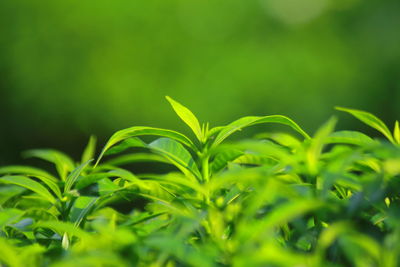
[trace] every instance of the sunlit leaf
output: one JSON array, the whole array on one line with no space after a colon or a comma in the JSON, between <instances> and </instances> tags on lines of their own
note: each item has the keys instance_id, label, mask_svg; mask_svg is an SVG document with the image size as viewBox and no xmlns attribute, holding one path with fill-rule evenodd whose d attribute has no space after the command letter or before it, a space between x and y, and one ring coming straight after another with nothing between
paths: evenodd
<instances>
[{"instance_id":1,"label":"sunlit leaf","mask_svg":"<svg viewBox=\"0 0 400 267\"><path fill-rule=\"evenodd\" d=\"M166 98L169 102L173 108L176 113L182 120L184 122L189 126L196 136L200 142L204 142L204 136L199 122L195 115L187 108L170 97L166 95Z\"/></svg>"},{"instance_id":2,"label":"sunlit leaf","mask_svg":"<svg viewBox=\"0 0 400 267\"><path fill-rule=\"evenodd\" d=\"M164 156L180 169L183 170L187 170L194 175L199 178L201 175L196 164L191 155L181 144L171 139L167 138L160 138L150 143L148 147Z\"/></svg>"},{"instance_id":3,"label":"sunlit leaf","mask_svg":"<svg viewBox=\"0 0 400 267\"><path fill-rule=\"evenodd\" d=\"M47 200L52 203L56 203L56 200L50 192L43 186L39 183L29 178L22 176L13 176L9 175L11 176L6 176L0 177L0 182L4 183L13 184L23 187L32 191L43 197Z\"/></svg>"},{"instance_id":4,"label":"sunlit leaf","mask_svg":"<svg viewBox=\"0 0 400 267\"><path fill-rule=\"evenodd\" d=\"M390 142L395 143L395 141L390 131L384 122L383 122L378 118L374 115L368 112L363 111L359 110L340 107L336 107L337 110L343 111L348 113L352 115L369 126L377 130L383 134Z\"/></svg>"},{"instance_id":5,"label":"sunlit leaf","mask_svg":"<svg viewBox=\"0 0 400 267\"><path fill-rule=\"evenodd\" d=\"M56 167L58 173L61 179L64 180L66 179L67 173L74 169L74 164L72 159L65 154L59 151L51 149L36 149L32 150L29 150L25 152L24 151L24 156L28 157L32 157L39 158L46 161L53 163Z\"/></svg>"},{"instance_id":6,"label":"sunlit leaf","mask_svg":"<svg viewBox=\"0 0 400 267\"><path fill-rule=\"evenodd\" d=\"M81 163L83 163L89 161L90 159L94 159L95 155L96 147L97 140L95 136L91 135L87 145L85 148L83 154L82 152Z\"/></svg>"},{"instance_id":7,"label":"sunlit leaf","mask_svg":"<svg viewBox=\"0 0 400 267\"><path fill-rule=\"evenodd\" d=\"M81 173L90 162L94 160L91 159L83 163L72 171L68 176L66 179L64 190L64 193L69 192L73 186L75 182L78 178Z\"/></svg>"},{"instance_id":8,"label":"sunlit leaf","mask_svg":"<svg viewBox=\"0 0 400 267\"><path fill-rule=\"evenodd\" d=\"M96 165L97 165L103 156L105 152L109 150L113 146L118 143L128 138L139 136L143 136L147 135L167 137L173 139L194 150L197 151L197 147L193 143L191 140L184 135L175 131L169 130L150 127L144 127L137 126L121 130L113 134L104 147L101 152L97 160Z\"/></svg>"},{"instance_id":9,"label":"sunlit leaf","mask_svg":"<svg viewBox=\"0 0 400 267\"><path fill-rule=\"evenodd\" d=\"M256 117L257 116L244 117L233 122L226 126L219 132L214 141L212 146L214 147L218 145L228 137L232 134L246 127L258 124L271 123L281 124L289 126L309 140L308 134L298 126L295 122L288 118L284 116L278 115L270 115L272 116Z\"/></svg>"}]
</instances>

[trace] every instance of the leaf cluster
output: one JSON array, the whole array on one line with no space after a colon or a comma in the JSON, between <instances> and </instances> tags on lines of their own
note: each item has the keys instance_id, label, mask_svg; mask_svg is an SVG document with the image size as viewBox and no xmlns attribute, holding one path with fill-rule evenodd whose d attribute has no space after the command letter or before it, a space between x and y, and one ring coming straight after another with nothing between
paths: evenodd
<instances>
[{"instance_id":1,"label":"leaf cluster","mask_svg":"<svg viewBox=\"0 0 400 267\"><path fill-rule=\"evenodd\" d=\"M31 266L361 266L398 266L400 251L400 131L398 121L392 131L377 117L364 111L340 108L380 132L387 139L374 139L358 131L335 131L336 119L332 118L311 137L291 119L281 115L243 117L227 125L210 128L208 123L201 124L190 110L171 98L167 98L176 114L192 130L194 138L170 129L136 126L121 130L112 135L96 158L96 139L91 137L78 162L59 151L47 149L29 150L24 155L46 161L54 166L54 170L45 170L30 166L5 166L0 168L0 263L10 267L26 266L27 261ZM231 141L231 135L248 127L263 124L282 124L292 129L293 134L278 132L261 132L252 138ZM139 166L151 163L151 172L143 172Z\"/></svg>"}]
</instances>

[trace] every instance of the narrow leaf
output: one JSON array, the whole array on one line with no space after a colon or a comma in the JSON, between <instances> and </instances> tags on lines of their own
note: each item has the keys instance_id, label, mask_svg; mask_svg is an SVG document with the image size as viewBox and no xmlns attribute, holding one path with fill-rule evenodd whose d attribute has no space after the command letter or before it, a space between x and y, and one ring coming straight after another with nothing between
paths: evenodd
<instances>
[{"instance_id":1,"label":"narrow leaf","mask_svg":"<svg viewBox=\"0 0 400 267\"><path fill-rule=\"evenodd\" d=\"M44 186L37 182L29 178L22 176L13 176L9 175L11 176L4 176L0 178L0 182L2 182L10 184L14 184L23 187L32 191L43 197L47 200L52 203L56 203L56 199L53 196Z\"/></svg>"},{"instance_id":2,"label":"narrow leaf","mask_svg":"<svg viewBox=\"0 0 400 267\"><path fill-rule=\"evenodd\" d=\"M181 144L171 139L167 138L160 138L150 143L148 147L164 156L180 169L185 169L189 171L197 177L201 177L201 175L196 164L191 155Z\"/></svg>"},{"instance_id":3,"label":"narrow leaf","mask_svg":"<svg viewBox=\"0 0 400 267\"><path fill-rule=\"evenodd\" d=\"M346 112L352 115L369 126L377 130L383 134L390 142L395 143L395 142L391 133L385 123L381 121L381 120L371 113L359 110L340 107L336 107L337 110Z\"/></svg>"},{"instance_id":4,"label":"narrow leaf","mask_svg":"<svg viewBox=\"0 0 400 267\"><path fill-rule=\"evenodd\" d=\"M195 151L199 151L198 150L191 140L184 135L178 132L170 130L148 127L135 126L133 127L121 130L113 134L104 147L101 152L95 165L96 167L106 151L116 144L128 138L139 136L143 136L147 135L167 137L175 140L190 148Z\"/></svg>"},{"instance_id":5,"label":"narrow leaf","mask_svg":"<svg viewBox=\"0 0 400 267\"><path fill-rule=\"evenodd\" d=\"M84 150L83 155L82 153L81 163L87 162L89 160L94 158L95 156L96 145L97 141L96 137L92 135L90 138L88 143Z\"/></svg>"},{"instance_id":6,"label":"narrow leaf","mask_svg":"<svg viewBox=\"0 0 400 267\"><path fill-rule=\"evenodd\" d=\"M41 159L52 163L55 164L57 171L59 175L63 181L66 179L67 173L73 169L74 169L74 164L72 159L65 154L59 151L51 149L36 149L32 150L29 150L24 153L24 156L28 157L32 157L39 158Z\"/></svg>"},{"instance_id":7,"label":"narrow leaf","mask_svg":"<svg viewBox=\"0 0 400 267\"><path fill-rule=\"evenodd\" d=\"M228 137L232 134L246 127L258 124L267 123L274 123L286 125L290 126L292 128L308 139L310 138L308 134L298 126L295 122L288 118L284 116L278 115L272 115L270 116L266 116L262 117L254 116L244 117L233 122L226 126L220 131L215 140L212 147L216 147L218 145Z\"/></svg>"},{"instance_id":8,"label":"narrow leaf","mask_svg":"<svg viewBox=\"0 0 400 267\"><path fill-rule=\"evenodd\" d=\"M394 130L394 138L397 144L400 144L400 128L399 123L396 119Z\"/></svg>"},{"instance_id":9,"label":"narrow leaf","mask_svg":"<svg viewBox=\"0 0 400 267\"><path fill-rule=\"evenodd\" d=\"M337 131L330 134L327 140L327 143L342 143L347 144L358 145L360 146L370 144L375 142L375 140L374 140L368 136L360 132L354 131Z\"/></svg>"},{"instance_id":10,"label":"narrow leaf","mask_svg":"<svg viewBox=\"0 0 400 267\"><path fill-rule=\"evenodd\" d=\"M184 122L189 126L196 136L200 142L204 142L204 137L202 129L198 120L194 114L187 108L170 97L166 95L166 98L169 102L176 113L182 120Z\"/></svg>"},{"instance_id":11,"label":"narrow leaf","mask_svg":"<svg viewBox=\"0 0 400 267\"><path fill-rule=\"evenodd\" d=\"M69 192L73 186L75 182L78 178L81 173L84 169L92 160L89 160L87 161L76 168L70 173L66 179L66 181L64 189L64 193Z\"/></svg>"}]
</instances>

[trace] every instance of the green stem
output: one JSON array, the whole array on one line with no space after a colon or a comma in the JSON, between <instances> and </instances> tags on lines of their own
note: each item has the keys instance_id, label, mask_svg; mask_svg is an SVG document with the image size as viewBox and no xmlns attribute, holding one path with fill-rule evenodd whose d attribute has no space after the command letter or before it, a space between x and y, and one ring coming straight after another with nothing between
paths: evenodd
<instances>
[{"instance_id":1,"label":"green stem","mask_svg":"<svg viewBox=\"0 0 400 267\"><path fill-rule=\"evenodd\" d=\"M209 180L209 156L206 156L202 158L202 172L203 180L206 184Z\"/></svg>"}]
</instances>

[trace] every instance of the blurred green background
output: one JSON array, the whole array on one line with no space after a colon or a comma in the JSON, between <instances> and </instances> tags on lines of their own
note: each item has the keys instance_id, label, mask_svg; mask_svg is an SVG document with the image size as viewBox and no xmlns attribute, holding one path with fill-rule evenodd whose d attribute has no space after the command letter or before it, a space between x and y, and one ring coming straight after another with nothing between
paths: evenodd
<instances>
[{"instance_id":1,"label":"blurred green background","mask_svg":"<svg viewBox=\"0 0 400 267\"><path fill-rule=\"evenodd\" d=\"M20 151L31 148L50 147L61 149L77 157L91 134L98 135L101 146L115 130L135 125L147 125L187 131L171 110L163 96L170 95L193 110L202 121L210 121L212 125L225 124L241 116L277 114L288 115L311 133L333 114L339 114L332 108L337 105L368 110L381 117L392 126L395 119L400 119L400 1L396 0L212 0L83 1L23 0L2 0L0 4L0 103L1 125L0 164L21 162ZM362 125L348 116L340 114L340 127L364 129Z\"/></svg>"}]
</instances>

